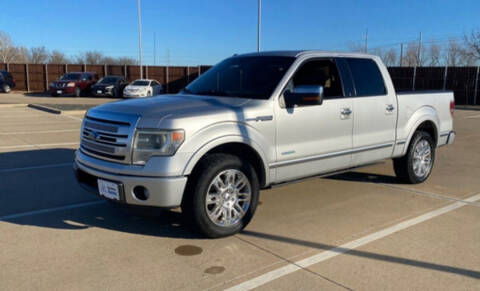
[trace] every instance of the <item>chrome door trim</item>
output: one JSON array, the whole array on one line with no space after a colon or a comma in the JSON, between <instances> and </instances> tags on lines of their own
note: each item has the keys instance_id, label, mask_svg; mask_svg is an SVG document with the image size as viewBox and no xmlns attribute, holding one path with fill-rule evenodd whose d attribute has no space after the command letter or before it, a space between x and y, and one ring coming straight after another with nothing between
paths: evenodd
<instances>
[{"instance_id":1,"label":"chrome door trim","mask_svg":"<svg viewBox=\"0 0 480 291\"><path fill-rule=\"evenodd\" d=\"M392 147L394 143L390 141L389 143L360 147L355 149L347 150L340 151L307 157L296 159L284 161L276 162L269 164L269 168L276 168L295 164L308 162L323 159L336 157L344 155L357 153L367 151L390 147Z\"/></svg>"}]
</instances>

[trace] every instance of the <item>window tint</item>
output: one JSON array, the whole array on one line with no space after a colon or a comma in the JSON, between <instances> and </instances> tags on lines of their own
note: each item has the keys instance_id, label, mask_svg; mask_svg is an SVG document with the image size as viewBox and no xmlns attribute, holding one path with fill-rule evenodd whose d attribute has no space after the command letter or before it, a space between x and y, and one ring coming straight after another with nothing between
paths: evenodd
<instances>
[{"instance_id":1,"label":"window tint","mask_svg":"<svg viewBox=\"0 0 480 291\"><path fill-rule=\"evenodd\" d=\"M338 72L337 68L334 62L330 60L316 60L312 61L309 61L301 66L301 67L296 73L288 86L293 87L292 89L300 85L309 85L324 86L324 98L343 97L343 93L341 81Z\"/></svg>"},{"instance_id":2,"label":"window tint","mask_svg":"<svg viewBox=\"0 0 480 291\"><path fill-rule=\"evenodd\" d=\"M384 95L386 94L386 90L383 78L376 64L373 60L369 59L362 59L348 58L346 60L349 65L354 81L357 96L373 96Z\"/></svg>"}]
</instances>

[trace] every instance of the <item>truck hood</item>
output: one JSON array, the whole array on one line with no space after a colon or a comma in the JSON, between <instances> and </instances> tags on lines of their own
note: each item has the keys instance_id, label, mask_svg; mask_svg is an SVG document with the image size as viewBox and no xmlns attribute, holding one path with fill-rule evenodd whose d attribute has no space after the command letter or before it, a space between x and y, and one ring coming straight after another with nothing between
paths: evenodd
<instances>
[{"instance_id":1,"label":"truck hood","mask_svg":"<svg viewBox=\"0 0 480 291\"><path fill-rule=\"evenodd\" d=\"M244 112L247 107L254 107L258 104L267 102L267 100L256 100L241 98L201 96L195 95L161 95L147 98L137 99L132 99L104 104L94 108L89 111L90 114L101 113L136 115L140 117L139 127L159 127L162 120L177 120L195 118L201 123L204 117L212 117L213 115L220 120L225 119L230 119L231 116L238 120L240 115L242 120L247 117Z\"/></svg>"}]
</instances>

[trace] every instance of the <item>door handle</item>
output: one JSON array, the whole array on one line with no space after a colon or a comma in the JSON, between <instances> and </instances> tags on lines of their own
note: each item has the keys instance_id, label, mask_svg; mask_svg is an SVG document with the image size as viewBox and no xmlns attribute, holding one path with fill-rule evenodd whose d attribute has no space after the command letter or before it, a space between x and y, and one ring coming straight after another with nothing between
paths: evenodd
<instances>
[{"instance_id":1,"label":"door handle","mask_svg":"<svg viewBox=\"0 0 480 291\"><path fill-rule=\"evenodd\" d=\"M344 108L341 113L343 115L344 115L348 116L352 114L352 110L349 108Z\"/></svg>"},{"instance_id":2,"label":"door handle","mask_svg":"<svg viewBox=\"0 0 480 291\"><path fill-rule=\"evenodd\" d=\"M386 107L386 111L388 112L392 112L395 108L392 104L388 104Z\"/></svg>"}]
</instances>

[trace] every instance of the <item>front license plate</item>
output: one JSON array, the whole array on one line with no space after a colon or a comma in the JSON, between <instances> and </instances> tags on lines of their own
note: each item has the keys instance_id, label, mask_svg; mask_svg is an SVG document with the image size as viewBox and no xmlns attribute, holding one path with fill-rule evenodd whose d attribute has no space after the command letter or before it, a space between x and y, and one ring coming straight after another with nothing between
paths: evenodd
<instances>
[{"instance_id":1,"label":"front license plate","mask_svg":"<svg viewBox=\"0 0 480 291\"><path fill-rule=\"evenodd\" d=\"M102 91L101 90L97 90L97 94L102 94Z\"/></svg>"},{"instance_id":2,"label":"front license plate","mask_svg":"<svg viewBox=\"0 0 480 291\"><path fill-rule=\"evenodd\" d=\"M62 94L62 91L61 90L57 90L57 94Z\"/></svg>"},{"instance_id":3,"label":"front license plate","mask_svg":"<svg viewBox=\"0 0 480 291\"><path fill-rule=\"evenodd\" d=\"M98 186L99 194L109 199L120 200L119 189L119 188L118 184L100 179L98 179Z\"/></svg>"}]
</instances>

